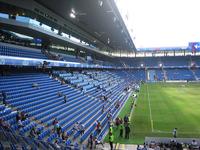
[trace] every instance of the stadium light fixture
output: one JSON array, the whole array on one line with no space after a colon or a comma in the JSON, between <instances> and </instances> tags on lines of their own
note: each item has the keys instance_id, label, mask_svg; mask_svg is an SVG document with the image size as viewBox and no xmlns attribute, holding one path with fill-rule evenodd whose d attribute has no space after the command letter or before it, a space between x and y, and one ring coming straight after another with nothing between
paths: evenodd
<instances>
[{"instance_id":1,"label":"stadium light fixture","mask_svg":"<svg viewBox=\"0 0 200 150\"><path fill-rule=\"evenodd\" d=\"M118 20L117 19L114 15L113 19L114 23Z\"/></svg>"},{"instance_id":2,"label":"stadium light fixture","mask_svg":"<svg viewBox=\"0 0 200 150\"><path fill-rule=\"evenodd\" d=\"M74 9L72 7L70 14L70 18L74 18L72 19L76 18L76 13Z\"/></svg>"},{"instance_id":3,"label":"stadium light fixture","mask_svg":"<svg viewBox=\"0 0 200 150\"><path fill-rule=\"evenodd\" d=\"M101 0L99 0L98 3L101 8L103 5L103 1Z\"/></svg>"},{"instance_id":4,"label":"stadium light fixture","mask_svg":"<svg viewBox=\"0 0 200 150\"><path fill-rule=\"evenodd\" d=\"M70 13L70 17L74 19L75 17L76 19L76 15L74 13Z\"/></svg>"},{"instance_id":5,"label":"stadium light fixture","mask_svg":"<svg viewBox=\"0 0 200 150\"><path fill-rule=\"evenodd\" d=\"M110 44L110 39L108 37L107 43Z\"/></svg>"},{"instance_id":6,"label":"stadium light fixture","mask_svg":"<svg viewBox=\"0 0 200 150\"><path fill-rule=\"evenodd\" d=\"M71 13L75 14L76 13L73 7L71 10Z\"/></svg>"}]
</instances>

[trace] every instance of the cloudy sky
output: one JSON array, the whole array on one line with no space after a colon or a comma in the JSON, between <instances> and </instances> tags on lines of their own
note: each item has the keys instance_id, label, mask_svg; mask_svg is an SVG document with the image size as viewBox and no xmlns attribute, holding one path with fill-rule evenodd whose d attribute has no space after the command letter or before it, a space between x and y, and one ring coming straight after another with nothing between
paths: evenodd
<instances>
[{"instance_id":1,"label":"cloudy sky","mask_svg":"<svg viewBox=\"0 0 200 150\"><path fill-rule=\"evenodd\" d=\"M115 0L119 9L124 19L129 30L133 40L137 48L163 47L188 46L188 42L200 42L200 0ZM128 17L128 22L126 21Z\"/></svg>"}]
</instances>

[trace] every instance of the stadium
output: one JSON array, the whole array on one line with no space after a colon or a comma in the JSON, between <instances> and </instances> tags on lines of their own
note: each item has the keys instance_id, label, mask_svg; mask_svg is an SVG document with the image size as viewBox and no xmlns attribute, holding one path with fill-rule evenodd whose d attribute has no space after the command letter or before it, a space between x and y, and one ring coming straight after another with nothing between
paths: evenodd
<instances>
[{"instance_id":1,"label":"stadium","mask_svg":"<svg viewBox=\"0 0 200 150\"><path fill-rule=\"evenodd\" d=\"M0 150L87 150L91 149L104 150L155 150L200 150L200 100L200 41L199 0L85 0L0 0L0 137Z\"/></svg>"}]
</instances>

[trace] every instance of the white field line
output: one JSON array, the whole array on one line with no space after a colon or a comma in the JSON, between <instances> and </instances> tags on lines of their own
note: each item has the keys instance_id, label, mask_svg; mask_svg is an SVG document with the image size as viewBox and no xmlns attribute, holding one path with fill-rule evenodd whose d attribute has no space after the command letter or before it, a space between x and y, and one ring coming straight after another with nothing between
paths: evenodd
<instances>
[{"instance_id":1,"label":"white field line","mask_svg":"<svg viewBox=\"0 0 200 150\"><path fill-rule=\"evenodd\" d=\"M153 124L152 113L150 100L149 95L148 83L147 85L147 93L149 105L149 109L150 115L151 126L152 132L157 133L170 134L171 133L172 135L172 131L166 131L154 129ZM180 131L177 133L182 134L200 134L200 130L198 131L194 132L196 131L192 132L193 131L189 132Z\"/></svg>"},{"instance_id":2,"label":"white field line","mask_svg":"<svg viewBox=\"0 0 200 150\"><path fill-rule=\"evenodd\" d=\"M198 132L199 131L195 132L196 131L192 132L185 132L181 131L177 133L182 134L200 134L200 131ZM171 132L169 131L155 130L154 128L154 133L171 133L172 135L172 130Z\"/></svg>"},{"instance_id":3,"label":"white field line","mask_svg":"<svg viewBox=\"0 0 200 150\"><path fill-rule=\"evenodd\" d=\"M147 86L147 93L149 106L150 118L151 126L152 132L154 132L153 121L152 117L152 113L150 101L149 94L148 83Z\"/></svg>"}]
</instances>

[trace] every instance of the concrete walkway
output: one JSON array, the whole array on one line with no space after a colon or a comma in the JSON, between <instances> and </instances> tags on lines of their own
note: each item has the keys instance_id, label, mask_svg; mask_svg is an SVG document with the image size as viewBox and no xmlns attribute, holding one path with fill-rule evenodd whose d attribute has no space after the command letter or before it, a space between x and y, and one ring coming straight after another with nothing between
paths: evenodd
<instances>
[{"instance_id":1,"label":"concrete walkway","mask_svg":"<svg viewBox=\"0 0 200 150\"><path fill-rule=\"evenodd\" d=\"M118 144L120 143L112 145L114 146L114 150L136 150L137 149L137 145L133 145L127 144L128 145L124 144ZM109 143L105 143L104 146L104 147L100 145L97 146L95 150L110 150L110 146Z\"/></svg>"}]
</instances>

